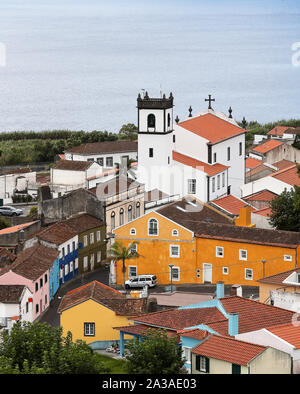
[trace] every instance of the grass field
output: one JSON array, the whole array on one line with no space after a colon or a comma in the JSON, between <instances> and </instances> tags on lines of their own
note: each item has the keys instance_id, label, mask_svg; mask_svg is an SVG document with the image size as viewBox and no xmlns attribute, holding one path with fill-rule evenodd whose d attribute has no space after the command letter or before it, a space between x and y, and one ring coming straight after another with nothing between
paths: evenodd
<instances>
[{"instance_id":1,"label":"grass field","mask_svg":"<svg viewBox=\"0 0 300 394\"><path fill-rule=\"evenodd\" d=\"M98 354L100 361L102 361L105 367L109 369L110 372L107 373L111 374L127 374L126 368L126 364L127 362L125 360L112 358L112 357L101 354L98 353Z\"/></svg>"}]
</instances>

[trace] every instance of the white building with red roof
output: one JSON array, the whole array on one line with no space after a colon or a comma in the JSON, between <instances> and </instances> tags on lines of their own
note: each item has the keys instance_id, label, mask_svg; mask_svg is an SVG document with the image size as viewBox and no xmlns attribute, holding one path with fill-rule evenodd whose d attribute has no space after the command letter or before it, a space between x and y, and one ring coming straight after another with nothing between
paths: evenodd
<instances>
[{"instance_id":1,"label":"white building with red roof","mask_svg":"<svg viewBox=\"0 0 300 394\"><path fill-rule=\"evenodd\" d=\"M177 116L175 125L173 121L173 96L158 98L150 98L147 93L142 99L140 94L137 101L138 115L138 180L145 184L146 190L158 189L169 195L179 194L183 196L189 194L205 202L212 200L230 193L240 196L240 189L245 179L245 130L240 127L232 117L212 109L210 104L209 109L192 116L191 109L188 118L180 122Z\"/></svg>"}]
</instances>

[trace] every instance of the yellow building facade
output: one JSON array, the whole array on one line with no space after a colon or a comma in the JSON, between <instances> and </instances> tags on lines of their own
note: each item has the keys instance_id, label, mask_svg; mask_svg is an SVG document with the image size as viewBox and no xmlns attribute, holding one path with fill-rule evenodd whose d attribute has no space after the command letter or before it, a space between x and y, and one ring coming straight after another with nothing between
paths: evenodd
<instances>
[{"instance_id":1,"label":"yellow building facade","mask_svg":"<svg viewBox=\"0 0 300 394\"><path fill-rule=\"evenodd\" d=\"M258 280L263 277L275 274L299 266L299 249L300 241L282 242L278 241L282 233L275 230L267 230L224 224L199 223L198 230L192 231L189 225L190 218L186 221L187 227L181 225L157 212L153 211L129 223L114 230L115 242L120 242L127 247L134 241L138 241L137 252L142 256L136 259L126 261L126 280L132 276L144 274L153 274L157 276L159 285L170 284L171 277L169 264L173 265L173 283L215 283L222 280L225 284L237 284L258 286ZM122 285L122 263L117 262L115 266L116 282ZM156 221L157 232L154 236L150 223ZM287 239L290 234L283 234Z\"/></svg>"}]
</instances>

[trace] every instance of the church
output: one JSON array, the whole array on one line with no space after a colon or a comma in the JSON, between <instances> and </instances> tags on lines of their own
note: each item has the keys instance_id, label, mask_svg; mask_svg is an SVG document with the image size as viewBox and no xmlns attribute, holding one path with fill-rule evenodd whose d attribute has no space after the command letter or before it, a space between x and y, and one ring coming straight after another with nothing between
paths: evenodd
<instances>
[{"instance_id":1,"label":"church","mask_svg":"<svg viewBox=\"0 0 300 394\"><path fill-rule=\"evenodd\" d=\"M241 196L241 187L245 182L245 129L241 128L233 118L231 106L229 110L229 116L212 108L213 100L210 96L204 101L208 102L208 109L193 115L191 106L188 117L181 121L177 116L174 122L173 116L174 98L171 92L168 98L164 95L160 98L149 98L147 91L142 98L139 93L137 100L138 122L138 162L137 177L138 181L145 184L145 190L150 191L156 189L171 196L178 195L182 197L188 195L195 197L204 202L208 202L225 195L231 194L237 197Z\"/></svg>"}]
</instances>

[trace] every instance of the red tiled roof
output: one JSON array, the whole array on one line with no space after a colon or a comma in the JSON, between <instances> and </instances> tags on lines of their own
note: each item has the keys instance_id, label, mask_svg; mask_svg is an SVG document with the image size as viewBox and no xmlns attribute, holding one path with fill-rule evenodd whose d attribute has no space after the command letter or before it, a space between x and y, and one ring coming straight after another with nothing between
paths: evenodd
<instances>
[{"instance_id":1,"label":"red tiled roof","mask_svg":"<svg viewBox=\"0 0 300 394\"><path fill-rule=\"evenodd\" d=\"M246 168L251 169L256 167L262 163L262 161L254 158L247 158L245 162Z\"/></svg>"},{"instance_id":2,"label":"red tiled roof","mask_svg":"<svg viewBox=\"0 0 300 394\"><path fill-rule=\"evenodd\" d=\"M275 126L274 128L267 133L267 135L282 136L287 129L292 128L288 126Z\"/></svg>"},{"instance_id":3,"label":"red tiled roof","mask_svg":"<svg viewBox=\"0 0 300 394\"><path fill-rule=\"evenodd\" d=\"M145 311L146 303L146 299L127 299L125 295L114 289L97 281L93 281L81 287L67 293L63 298L58 309L58 313L59 313L87 300L91 299L101 304L114 311L118 315L130 316L139 315Z\"/></svg>"},{"instance_id":4,"label":"red tiled roof","mask_svg":"<svg viewBox=\"0 0 300 394\"><path fill-rule=\"evenodd\" d=\"M263 208L255 211L253 213L263 216L268 217L270 217L272 213L272 209L269 207L265 207L267 208Z\"/></svg>"},{"instance_id":5,"label":"red tiled roof","mask_svg":"<svg viewBox=\"0 0 300 394\"><path fill-rule=\"evenodd\" d=\"M221 299L222 304L228 313L239 313L239 333L243 333L261 329L283 323L290 323L294 312L266 304L260 303L260 302L237 296L230 297L226 297Z\"/></svg>"},{"instance_id":6,"label":"red tiled roof","mask_svg":"<svg viewBox=\"0 0 300 394\"><path fill-rule=\"evenodd\" d=\"M112 327L115 329L121 331L125 331L130 334L142 335L146 335L146 334L148 330L155 331L159 330L159 328L155 327L150 327L146 325L140 324L133 324L135 325L131 325L119 327ZM166 330L167 336L170 337L176 336L178 334L174 331L168 330Z\"/></svg>"},{"instance_id":7,"label":"red tiled roof","mask_svg":"<svg viewBox=\"0 0 300 394\"><path fill-rule=\"evenodd\" d=\"M80 171L85 171L94 163L92 162L86 161L82 161L64 160L63 159L58 161L53 165L53 169L61 170Z\"/></svg>"},{"instance_id":8,"label":"red tiled roof","mask_svg":"<svg viewBox=\"0 0 300 394\"><path fill-rule=\"evenodd\" d=\"M86 155L106 153L131 152L137 151L138 146L136 141L124 140L120 140L118 141L106 141L102 142L88 143L65 150L67 152L76 153L82 155Z\"/></svg>"},{"instance_id":9,"label":"red tiled roof","mask_svg":"<svg viewBox=\"0 0 300 394\"><path fill-rule=\"evenodd\" d=\"M294 164L295 164L295 163L289 160L284 159L282 160L281 160L272 164L274 166L278 168L278 170L280 170L290 167Z\"/></svg>"},{"instance_id":10,"label":"red tiled roof","mask_svg":"<svg viewBox=\"0 0 300 394\"><path fill-rule=\"evenodd\" d=\"M210 113L199 116L186 120L182 122L178 123L178 125L208 140L212 144L234 137L241 134L245 133L245 130L233 124Z\"/></svg>"},{"instance_id":11,"label":"red tiled roof","mask_svg":"<svg viewBox=\"0 0 300 394\"><path fill-rule=\"evenodd\" d=\"M300 186L300 178L297 172L297 166L296 164L292 165L292 166L276 172L270 175L271 176L279 180L292 186L297 185L295 186Z\"/></svg>"},{"instance_id":12,"label":"red tiled roof","mask_svg":"<svg viewBox=\"0 0 300 394\"><path fill-rule=\"evenodd\" d=\"M23 290L25 286L23 285L0 285L0 302L7 303L19 303Z\"/></svg>"},{"instance_id":13,"label":"red tiled roof","mask_svg":"<svg viewBox=\"0 0 300 394\"><path fill-rule=\"evenodd\" d=\"M300 273L300 268L295 268L290 270L289 270L273 275L259 279L258 282L263 283L269 284L282 285L283 281L294 272L299 273Z\"/></svg>"},{"instance_id":14,"label":"red tiled roof","mask_svg":"<svg viewBox=\"0 0 300 394\"><path fill-rule=\"evenodd\" d=\"M209 333L208 331L197 328L193 329L178 330L177 333L178 335L195 339L197 339L201 340L205 338L209 335Z\"/></svg>"},{"instance_id":15,"label":"red tiled roof","mask_svg":"<svg viewBox=\"0 0 300 394\"><path fill-rule=\"evenodd\" d=\"M268 327L268 331L279 337L289 343L295 347L295 349L300 349L300 326L296 324L290 323L288 324L284 324L272 327Z\"/></svg>"},{"instance_id":16,"label":"red tiled roof","mask_svg":"<svg viewBox=\"0 0 300 394\"><path fill-rule=\"evenodd\" d=\"M244 200L248 201L267 201L269 202L273 200L277 195L277 194L266 189L259 192L254 193L245 197L243 197Z\"/></svg>"},{"instance_id":17,"label":"red tiled roof","mask_svg":"<svg viewBox=\"0 0 300 394\"><path fill-rule=\"evenodd\" d=\"M274 149L279 146L283 144L283 142L277 140L271 139L258 146L254 148L253 149L254 152L265 153Z\"/></svg>"},{"instance_id":18,"label":"red tiled roof","mask_svg":"<svg viewBox=\"0 0 300 394\"><path fill-rule=\"evenodd\" d=\"M266 176L270 174L271 173L275 173L276 171L277 170L273 168L262 162L261 164L253 168L246 172L245 177L246 175L246 182L251 181L252 177L257 174L263 173L260 177ZM266 175L266 171L268 172Z\"/></svg>"},{"instance_id":19,"label":"red tiled roof","mask_svg":"<svg viewBox=\"0 0 300 394\"><path fill-rule=\"evenodd\" d=\"M267 347L246 342L238 340L232 338L224 337L216 335L211 335L211 336L193 349L192 352L194 354L202 355L207 357L225 361L236 364L245 366L249 363L256 357L260 354L267 349Z\"/></svg>"},{"instance_id":20,"label":"red tiled roof","mask_svg":"<svg viewBox=\"0 0 300 394\"><path fill-rule=\"evenodd\" d=\"M240 213L240 209L244 207L249 205L249 204L234 196L230 194L220 198L213 200L212 203L229 212L234 215L239 215Z\"/></svg>"},{"instance_id":21,"label":"red tiled roof","mask_svg":"<svg viewBox=\"0 0 300 394\"><path fill-rule=\"evenodd\" d=\"M212 176L222 172L229 168L229 167L218 163L211 165L193 158L180 153L175 151L172 152L173 157L173 161L174 160L182 164L195 168L197 168L202 171L206 173L207 175Z\"/></svg>"},{"instance_id":22,"label":"red tiled roof","mask_svg":"<svg viewBox=\"0 0 300 394\"><path fill-rule=\"evenodd\" d=\"M22 229L27 227L31 225L36 222L28 222L30 223L26 223L10 227L0 230L0 235L16 232L20 231Z\"/></svg>"}]
</instances>

